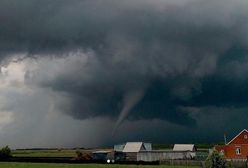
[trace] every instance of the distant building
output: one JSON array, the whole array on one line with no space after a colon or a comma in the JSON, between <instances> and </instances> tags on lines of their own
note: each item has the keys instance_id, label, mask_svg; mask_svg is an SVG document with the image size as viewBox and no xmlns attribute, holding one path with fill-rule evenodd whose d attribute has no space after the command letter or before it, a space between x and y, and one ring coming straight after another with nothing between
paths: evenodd
<instances>
[{"instance_id":1,"label":"distant building","mask_svg":"<svg viewBox=\"0 0 248 168\"><path fill-rule=\"evenodd\" d=\"M173 151L187 151L196 152L197 150L194 144L175 144L173 148Z\"/></svg>"},{"instance_id":2,"label":"distant building","mask_svg":"<svg viewBox=\"0 0 248 168\"><path fill-rule=\"evenodd\" d=\"M151 151L152 149L152 145L151 143L137 142L129 142L122 144L114 145L114 151L119 152L123 152L124 148L127 148L124 150L129 150L128 148L135 146L136 146L136 151L138 147L139 149L140 147L140 151L141 150Z\"/></svg>"},{"instance_id":3,"label":"distant building","mask_svg":"<svg viewBox=\"0 0 248 168\"><path fill-rule=\"evenodd\" d=\"M243 160L247 160L248 152L248 131L245 129L244 129L229 142L227 144L223 145L216 145L215 148L218 151L224 154L224 156L228 159L234 159Z\"/></svg>"},{"instance_id":4,"label":"distant building","mask_svg":"<svg viewBox=\"0 0 248 168\"><path fill-rule=\"evenodd\" d=\"M152 150L152 144L150 143L136 142L128 142L124 144L115 145L114 148L115 154L115 158L116 160L129 161L144 161L148 162L166 160L171 160L182 159L189 160L194 158L196 154L196 149L195 145L191 144L175 144L173 150L172 149L168 150Z\"/></svg>"},{"instance_id":5,"label":"distant building","mask_svg":"<svg viewBox=\"0 0 248 168\"><path fill-rule=\"evenodd\" d=\"M115 152L119 152L119 157L121 157L120 151L121 152L123 156L122 158L125 158L125 160L130 161L137 161L137 154L142 151L151 151L152 149L152 145L151 143L135 142L127 142L126 144L122 144L116 145L114 146L114 150Z\"/></svg>"},{"instance_id":6,"label":"distant building","mask_svg":"<svg viewBox=\"0 0 248 168\"><path fill-rule=\"evenodd\" d=\"M196 153L197 149L194 144L175 144L173 148L173 151L182 152L188 152L188 156L191 158L195 158L196 157Z\"/></svg>"}]
</instances>

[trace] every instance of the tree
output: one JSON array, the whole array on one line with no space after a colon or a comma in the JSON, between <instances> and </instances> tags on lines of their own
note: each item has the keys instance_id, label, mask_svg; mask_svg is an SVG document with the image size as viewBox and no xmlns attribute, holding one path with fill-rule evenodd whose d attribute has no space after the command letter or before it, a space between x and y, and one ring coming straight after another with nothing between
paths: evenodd
<instances>
[{"instance_id":1,"label":"tree","mask_svg":"<svg viewBox=\"0 0 248 168\"><path fill-rule=\"evenodd\" d=\"M226 160L223 154L218 152L217 150L214 150L208 157L206 161L206 167L209 168L226 168L230 166L228 165Z\"/></svg>"},{"instance_id":2,"label":"tree","mask_svg":"<svg viewBox=\"0 0 248 168\"><path fill-rule=\"evenodd\" d=\"M0 151L0 159L6 159L10 157L11 157L11 149L7 146L3 147Z\"/></svg>"}]
</instances>

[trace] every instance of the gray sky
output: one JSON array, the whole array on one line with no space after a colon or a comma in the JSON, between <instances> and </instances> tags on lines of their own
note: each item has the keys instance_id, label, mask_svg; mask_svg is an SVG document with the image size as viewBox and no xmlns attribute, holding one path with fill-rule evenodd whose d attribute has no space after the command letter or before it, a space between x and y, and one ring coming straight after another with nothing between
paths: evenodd
<instances>
[{"instance_id":1,"label":"gray sky","mask_svg":"<svg viewBox=\"0 0 248 168\"><path fill-rule=\"evenodd\" d=\"M207 1L199 0L125 0L121 1L111 0L27 0L23 1L15 0L1 0L0 5L0 59L1 65L0 82L0 145L8 144L12 147L70 147L81 146L90 147L102 145L109 145L126 141L147 141L156 143L197 142L205 143L222 141L224 132L231 137L241 129L245 128L248 117L246 113L248 105L248 67L248 2L244 0L211 0Z\"/></svg>"}]
</instances>

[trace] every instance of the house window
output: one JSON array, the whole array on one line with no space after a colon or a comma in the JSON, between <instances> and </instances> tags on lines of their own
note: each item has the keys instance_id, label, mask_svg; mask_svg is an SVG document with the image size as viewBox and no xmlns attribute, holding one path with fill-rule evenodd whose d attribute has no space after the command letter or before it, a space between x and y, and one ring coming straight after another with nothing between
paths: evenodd
<instances>
[{"instance_id":1,"label":"house window","mask_svg":"<svg viewBox=\"0 0 248 168\"><path fill-rule=\"evenodd\" d=\"M236 149L236 155L240 155L241 153L241 149L242 148L238 147Z\"/></svg>"},{"instance_id":2,"label":"house window","mask_svg":"<svg viewBox=\"0 0 248 168\"><path fill-rule=\"evenodd\" d=\"M247 139L247 135L244 135L244 139Z\"/></svg>"}]
</instances>

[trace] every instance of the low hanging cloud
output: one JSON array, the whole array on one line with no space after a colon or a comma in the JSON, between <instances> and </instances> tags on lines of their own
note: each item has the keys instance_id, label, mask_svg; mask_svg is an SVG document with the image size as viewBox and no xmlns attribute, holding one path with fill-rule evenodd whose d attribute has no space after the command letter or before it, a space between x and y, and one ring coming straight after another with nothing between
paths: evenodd
<instances>
[{"instance_id":1,"label":"low hanging cloud","mask_svg":"<svg viewBox=\"0 0 248 168\"><path fill-rule=\"evenodd\" d=\"M1 80L9 80L3 88L19 88L22 93L25 89L46 92L51 97L55 111L61 112L79 120L90 120L96 118L106 118L116 121L116 130L127 119L133 122L147 120L159 120L184 127L195 127L202 128L202 117L210 110L225 109L229 115L231 109L238 112L247 107L248 93L247 85L248 43L248 14L247 10L248 2L244 0L238 0L234 2L230 0L212 0L208 1L198 0L152 0L126 0L119 2L112 0L73 0L69 1L43 0L27 0L23 2L16 0L2 0L0 4L0 42ZM23 80L10 80L6 67L15 65L23 65ZM18 111L16 103L11 102L12 98L0 105L7 121L8 115L5 111ZM21 76L18 68L12 67L11 71L14 75L13 79ZM193 108L202 111L198 115L194 115ZM25 110L30 112L37 107L29 107ZM43 115L44 111L54 111L42 109L38 115ZM40 102L48 98L42 97ZM32 101L27 97L27 102Z\"/></svg>"}]
</instances>

